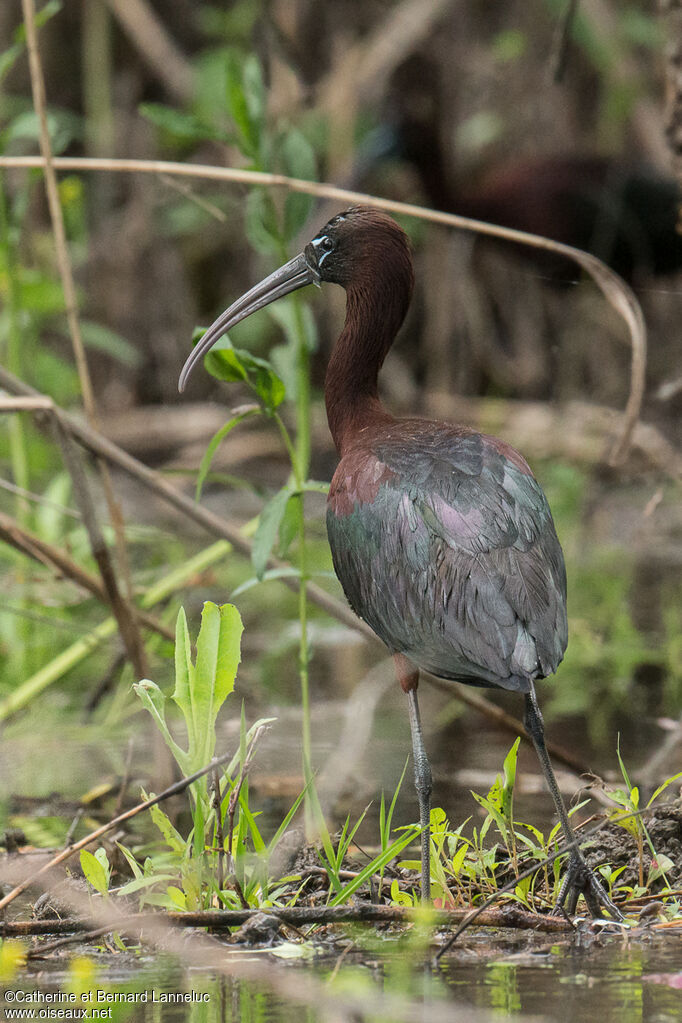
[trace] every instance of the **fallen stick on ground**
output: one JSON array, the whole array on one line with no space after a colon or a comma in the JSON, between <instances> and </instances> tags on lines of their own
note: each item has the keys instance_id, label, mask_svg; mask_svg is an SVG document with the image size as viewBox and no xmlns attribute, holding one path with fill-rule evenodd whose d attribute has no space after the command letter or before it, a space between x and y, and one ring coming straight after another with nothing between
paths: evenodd
<instances>
[{"instance_id":1,"label":"fallen stick on ground","mask_svg":"<svg viewBox=\"0 0 682 1023\"><path fill-rule=\"evenodd\" d=\"M258 916L272 917L283 924L302 925L327 925L350 922L409 924L421 921L440 928L460 923L471 913L469 908L450 910L427 910L368 904L351 906L287 907L270 908L263 910L252 909L134 914L122 919L126 928L144 929L145 924L156 920L159 916L174 927L187 928L209 927L212 931L234 928ZM564 918L532 913L515 904L489 909L478 918L479 925L537 930L552 933L572 931L572 925ZM94 922L87 918L18 921L0 923L0 937L34 936L92 931ZM112 921L111 930L117 929L122 925L120 920Z\"/></svg>"}]
</instances>

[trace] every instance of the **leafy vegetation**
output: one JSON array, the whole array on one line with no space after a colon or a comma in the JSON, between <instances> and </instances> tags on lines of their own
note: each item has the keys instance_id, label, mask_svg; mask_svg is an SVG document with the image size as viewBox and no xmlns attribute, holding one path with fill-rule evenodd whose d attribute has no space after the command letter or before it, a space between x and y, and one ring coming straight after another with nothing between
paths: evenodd
<instances>
[{"instance_id":1,"label":"leafy vegetation","mask_svg":"<svg viewBox=\"0 0 682 1023\"><path fill-rule=\"evenodd\" d=\"M139 852L117 843L134 877L116 890L119 896L139 895L140 905L156 905L167 909L254 908L296 904L304 894L307 900L315 873L293 869L289 876L270 877L271 859L304 799L302 791L269 841L264 838L249 798L248 775L260 732L271 722L264 718L247 729L242 711L239 750L225 770L215 772L210 785L204 776L189 787L193 826L185 837L158 804L149 811L162 840L148 847L142 863ZM471 816L454 829L441 807L431 811L431 890L435 906L451 909L474 906L494 895L515 876L519 881L505 897L534 913L548 910L557 899L565 856L551 859L562 839L559 823L547 834L514 816L514 791L520 738L516 740L504 760L503 768L486 794L471 793L486 817L477 825ZM167 719L165 694L148 679L134 687L184 775L189 776L211 761L216 749L216 723L222 707L233 694L243 625L235 606L205 603L194 663L191 658L191 641L182 609L176 624L176 680L172 699L183 715L186 749L175 740ZM382 794L379 818L379 849L361 868L348 871L359 854L353 842L365 818L365 810L352 825L348 816L336 836L331 835L319 803L313 778L308 783L318 834L317 855L328 881L316 894L330 906L341 905L358 891L369 891L376 880L381 891L385 871L420 836L417 825L392 830L392 819L402 778L387 810ZM608 819L635 837L639 847L639 887L618 883L622 870L603 863L601 871L613 897L621 901L649 895L655 882L663 881L661 897L674 893L665 874L674 864L657 850L639 812L639 796L618 753L626 789L608 791L615 806ZM403 859L391 867L390 898L395 906L418 907L420 860ZM81 868L95 891L106 897L111 884L112 866L104 848L81 852ZM647 810L682 773L662 783L647 802ZM643 870L643 842L651 850L652 866L645 881ZM575 815L586 803L578 803L569 812ZM669 910L674 917L679 906L673 900ZM534 864L538 870L522 876Z\"/></svg>"}]
</instances>

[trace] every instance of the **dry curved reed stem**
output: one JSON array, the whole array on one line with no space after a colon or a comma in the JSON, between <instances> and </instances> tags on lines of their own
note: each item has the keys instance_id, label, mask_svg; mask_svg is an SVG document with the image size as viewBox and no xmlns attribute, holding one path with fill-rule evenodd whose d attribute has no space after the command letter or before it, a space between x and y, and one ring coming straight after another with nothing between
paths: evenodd
<instances>
[{"instance_id":1,"label":"dry curved reed stem","mask_svg":"<svg viewBox=\"0 0 682 1023\"><path fill-rule=\"evenodd\" d=\"M368 204L388 211L541 249L566 257L580 265L594 280L611 306L624 319L629 332L631 348L630 390L619 438L609 454L609 462L613 465L620 464L626 456L635 426L638 420L644 392L646 361L646 329L641 308L633 291L614 271L592 254L542 237L411 204L386 199L373 195L277 174L199 164L184 164L165 161L59 157L52 160L54 168L63 170L166 174L266 187L277 187L318 197L350 203ZM45 163L42 157L0 157L0 167L14 168L43 167Z\"/></svg>"},{"instance_id":2,"label":"dry curved reed stem","mask_svg":"<svg viewBox=\"0 0 682 1023\"><path fill-rule=\"evenodd\" d=\"M38 43L34 0L22 0L33 104L39 127L39 139L43 160L44 177L57 261L65 303L66 316L86 415L91 426L97 427L97 409L82 336L75 283L67 244L64 220L59 193L47 117L47 99ZM125 594L119 585L113 560L99 530L93 504L85 518L86 527L111 608L118 625L121 638L136 673L141 676L147 674L147 660L132 597L133 592L122 511L116 497L107 464L98 459L98 468L114 533L119 566L125 585ZM80 480L74 478L74 489L88 503L87 487L83 473ZM65 434L64 439L67 449L71 442Z\"/></svg>"}]
</instances>

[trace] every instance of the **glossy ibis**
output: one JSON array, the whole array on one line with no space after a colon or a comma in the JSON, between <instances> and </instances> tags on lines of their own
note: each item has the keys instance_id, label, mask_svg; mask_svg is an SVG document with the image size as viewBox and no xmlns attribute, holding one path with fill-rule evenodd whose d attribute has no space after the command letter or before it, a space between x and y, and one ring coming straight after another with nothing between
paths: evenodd
<instances>
[{"instance_id":1,"label":"glossy ibis","mask_svg":"<svg viewBox=\"0 0 682 1023\"><path fill-rule=\"evenodd\" d=\"M429 836L431 773L423 739L417 697L419 669L456 682L520 692L525 698L525 720L567 839L574 837L548 756L533 682L556 671L567 642L565 568L546 497L522 456L502 441L461 426L415 418L395 419L379 402L377 385L378 372L407 312L414 282L408 237L390 217L373 208L355 207L334 217L298 255L236 301L206 332L183 367L179 387L183 390L192 369L223 333L260 308L305 285L332 281L347 290L346 320L327 367L325 394L329 426L340 458L329 491L327 525L335 569L352 609L369 624L393 654L398 679L408 698L416 782L422 830L422 898L430 897ZM614 917L621 917L575 847L558 903L574 911L581 891L593 916L604 906Z\"/></svg>"}]
</instances>

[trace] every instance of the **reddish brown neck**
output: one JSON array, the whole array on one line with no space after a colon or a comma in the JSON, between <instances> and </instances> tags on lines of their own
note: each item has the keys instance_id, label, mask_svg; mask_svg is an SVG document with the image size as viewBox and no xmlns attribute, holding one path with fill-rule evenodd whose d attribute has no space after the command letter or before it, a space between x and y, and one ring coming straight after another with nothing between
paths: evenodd
<instances>
[{"instance_id":1,"label":"reddish brown neck","mask_svg":"<svg viewBox=\"0 0 682 1023\"><path fill-rule=\"evenodd\" d=\"M347 297L346 318L343 330L334 347L327 370L325 384L325 398L329 426L337 450L341 456L372 427L392 419L378 398L378 373L406 313L411 293L411 282L393 281L375 281L371 287L364 281L352 282L346 287Z\"/></svg>"}]
</instances>

